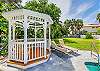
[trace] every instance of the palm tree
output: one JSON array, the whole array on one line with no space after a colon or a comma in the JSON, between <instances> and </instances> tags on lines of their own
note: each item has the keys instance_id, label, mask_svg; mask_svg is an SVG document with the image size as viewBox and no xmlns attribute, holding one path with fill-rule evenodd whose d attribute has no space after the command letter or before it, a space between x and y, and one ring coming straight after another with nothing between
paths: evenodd
<instances>
[{"instance_id":1,"label":"palm tree","mask_svg":"<svg viewBox=\"0 0 100 71\"><path fill-rule=\"evenodd\" d=\"M83 26L83 20L81 19L77 19L77 22L76 27L78 31L79 36L80 38L80 31Z\"/></svg>"},{"instance_id":2,"label":"palm tree","mask_svg":"<svg viewBox=\"0 0 100 71\"><path fill-rule=\"evenodd\" d=\"M99 22L100 24L100 13L98 13L96 18Z\"/></svg>"},{"instance_id":3,"label":"palm tree","mask_svg":"<svg viewBox=\"0 0 100 71\"><path fill-rule=\"evenodd\" d=\"M72 33L71 32L72 37L75 33L75 26L74 22L75 24L75 19L71 19L73 20L70 20L70 29Z\"/></svg>"}]
</instances>

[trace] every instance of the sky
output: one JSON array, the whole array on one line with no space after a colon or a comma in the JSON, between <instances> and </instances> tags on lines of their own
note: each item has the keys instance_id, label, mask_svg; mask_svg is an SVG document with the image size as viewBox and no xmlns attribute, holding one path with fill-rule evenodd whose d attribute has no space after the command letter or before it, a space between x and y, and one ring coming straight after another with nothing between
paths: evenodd
<instances>
[{"instance_id":1,"label":"sky","mask_svg":"<svg viewBox=\"0 0 100 71\"><path fill-rule=\"evenodd\" d=\"M82 20L86 23L85 24L89 23L87 24L95 24L93 23L97 24L98 22L96 19L97 12L98 14L100 11L100 0L49 0L49 3L55 3L57 7L58 6L59 7L61 11L61 15L60 19L61 21L65 21L66 19L70 19L74 18L77 19L75 18L84 19ZM28 0L23 0L23 4L24 3L27 1L30 1Z\"/></svg>"}]
</instances>

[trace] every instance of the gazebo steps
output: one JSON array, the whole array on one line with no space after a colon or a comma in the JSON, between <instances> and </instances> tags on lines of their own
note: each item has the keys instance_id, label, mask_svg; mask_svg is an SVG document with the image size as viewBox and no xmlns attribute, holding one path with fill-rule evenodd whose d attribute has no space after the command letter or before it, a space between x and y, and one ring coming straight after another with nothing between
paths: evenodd
<instances>
[{"instance_id":1,"label":"gazebo steps","mask_svg":"<svg viewBox=\"0 0 100 71\"><path fill-rule=\"evenodd\" d=\"M8 61L7 64L9 66L21 69L26 69L37 65L45 62L49 59L49 55L47 55L45 59L45 57L42 57L42 58L30 61L29 60L27 64L24 64L24 62L22 62L11 60Z\"/></svg>"}]
</instances>

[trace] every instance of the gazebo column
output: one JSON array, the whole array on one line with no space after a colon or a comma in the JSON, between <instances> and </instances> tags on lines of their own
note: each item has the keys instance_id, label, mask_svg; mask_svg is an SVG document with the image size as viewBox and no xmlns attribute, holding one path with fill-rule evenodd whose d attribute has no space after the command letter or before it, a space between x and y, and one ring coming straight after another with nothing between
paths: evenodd
<instances>
[{"instance_id":1,"label":"gazebo column","mask_svg":"<svg viewBox=\"0 0 100 71\"><path fill-rule=\"evenodd\" d=\"M27 64L28 60L28 55L27 42L27 26L28 28L27 21L27 17L25 17L26 19L24 21L24 25L23 23L24 27L24 64Z\"/></svg>"},{"instance_id":2,"label":"gazebo column","mask_svg":"<svg viewBox=\"0 0 100 71\"><path fill-rule=\"evenodd\" d=\"M51 46L51 42L50 31L51 33L50 27L50 23L49 25L49 49Z\"/></svg>"},{"instance_id":3,"label":"gazebo column","mask_svg":"<svg viewBox=\"0 0 100 71\"><path fill-rule=\"evenodd\" d=\"M36 38L37 40L36 33L37 31L36 26L36 22L35 24L35 59L36 57L36 46L37 48L36 43Z\"/></svg>"},{"instance_id":4,"label":"gazebo column","mask_svg":"<svg viewBox=\"0 0 100 71\"><path fill-rule=\"evenodd\" d=\"M47 44L46 33L47 27L47 23L45 21L44 28L44 55L46 59L46 52Z\"/></svg>"},{"instance_id":5,"label":"gazebo column","mask_svg":"<svg viewBox=\"0 0 100 71\"><path fill-rule=\"evenodd\" d=\"M9 35L8 44L8 55L9 61L11 58L10 59L11 56L11 50L10 52L11 48L11 21L9 21L9 32L8 37Z\"/></svg>"},{"instance_id":6,"label":"gazebo column","mask_svg":"<svg viewBox=\"0 0 100 71\"><path fill-rule=\"evenodd\" d=\"M13 25L13 49L15 45L15 23L13 23L12 27ZM15 60L16 58L16 54L14 52L13 56ZM16 51L16 47L14 50Z\"/></svg>"}]
</instances>

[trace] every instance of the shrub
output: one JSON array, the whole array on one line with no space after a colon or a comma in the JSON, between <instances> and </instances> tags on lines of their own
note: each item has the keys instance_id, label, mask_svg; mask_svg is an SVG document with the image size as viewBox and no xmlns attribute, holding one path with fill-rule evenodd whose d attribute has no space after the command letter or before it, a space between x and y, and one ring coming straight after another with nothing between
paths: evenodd
<instances>
[{"instance_id":1,"label":"shrub","mask_svg":"<svg viewBox=\"0 0 100 71\"><path fill-rule=\"evenodd\" d=\"M97 28L97 34L100 35L100 28Z\"/></svg>"},{"instance_id":2,"label":"shrub","mask_svg":"<svg viewBox=\"0 0 100 71\"><path fill-rule=\"evenodd\" d=\"M85 38L88 39L93 39L92 33L87 32Z\"/></svg>"},{"instance_id":3,"label":"shrub","mask_svg":"<svg viewBox=\"0 0 100 71\"><path fill-rule=\"evenodd\" d=\"M86 35L87 31L83 30L80 32L80 34L85 35Z\"/></svg>"},{"instance_id":4,"label":"shrub","mask_svg":"<svg viewBox=\"0 0 100 71\"><path fill-rule=\"evenodd\" d=\"M63 39L64 43L76 43L76 42L69 39Z\"/></svg>"}]
</instances>

